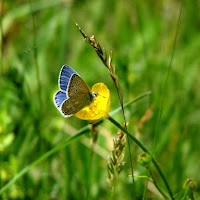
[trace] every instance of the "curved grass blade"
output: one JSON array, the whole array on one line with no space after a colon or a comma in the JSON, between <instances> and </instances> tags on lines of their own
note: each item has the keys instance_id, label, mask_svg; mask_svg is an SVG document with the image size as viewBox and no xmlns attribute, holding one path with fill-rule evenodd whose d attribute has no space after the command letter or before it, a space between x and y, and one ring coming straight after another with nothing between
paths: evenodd
<instances>
[{"instance_id":1,"label":"curved grass blade","mask_svg":"<svg viewBox=\"0 0 200 200\"><path fill-rule=\"evenodd\" d=\"M3 187L0 190L0 195L4 192L19 179L25 174L31 170L33 168L46 159L55 153L64 148L70 144L78 139L87 132L91 131L90 130L88 125L79 130L76 134L71 137L67 139L63 143L59 144L58 145L47 152L38 159L27 166L22 170L13 178ZM131 105L129 104L135 103L141 99L145 97L150 95L150 92L147 92L137 97L131 101L126 104L126 106ZM116 113L119 112L121 107L119 107L115 110L118 112L113 112L114 113L110 115L112 115ZM101 124L104 120L100 120L97 124Z\"/></svg>"},{"instance_id":2,"label":"curved grass blade","mask_svg":"<svg viewBox=\"0 0 200 200\"><path fill-rule=\"evenodd\" d=\"M89 126L85 126L87 127L82 128L78 133L73 136L69 138L64 142L60 144L59 144L43 155L38 159L29 165L27 166L22 170L13 178L3 187L0 190L0 195L5 191L19 179L25 174L44 160L46 159L55 153L64 148L79 138L85 133L89 131Z\"/></svg>"},{"instance_id":3,"label":"curved grass blade","mask_svg":"<svg viewBox=\"0 0 200 200\"><path fill-rule=\"evenodd\" d=\"M152 159L152 161L154 165L161 177L165 185L172 200L174 200L174 196L170 187L165 176L164 175L160 167L155 159L148 149L138 140L133 136L122 126L116 121L111 117L107 118L115 125L128 135L132 141L134 141L142 150L150 155Z\"/></svg>"}]
</instances>

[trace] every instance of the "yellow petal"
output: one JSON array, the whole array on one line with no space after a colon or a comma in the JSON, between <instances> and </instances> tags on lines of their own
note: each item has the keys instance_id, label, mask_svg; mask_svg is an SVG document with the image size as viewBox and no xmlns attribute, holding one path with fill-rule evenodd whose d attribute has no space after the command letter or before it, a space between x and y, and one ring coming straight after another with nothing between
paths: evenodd
<instances>
[{"instance_id":1,"label":"yellow petal","mask_svg":"<svg viewBox=\"0 0 200 200\"><path fill-rule=\"evenodd\" d=\"M92 88L92 92L98 93L97 97L95 97L90 105L86 106L76 113L75 116L83 120L87 120L94 121L104 118L104 119L108 117L109 109L111 102L110 92L106 85L103 83L96 83Z\"/></svg>"}]
</instances>

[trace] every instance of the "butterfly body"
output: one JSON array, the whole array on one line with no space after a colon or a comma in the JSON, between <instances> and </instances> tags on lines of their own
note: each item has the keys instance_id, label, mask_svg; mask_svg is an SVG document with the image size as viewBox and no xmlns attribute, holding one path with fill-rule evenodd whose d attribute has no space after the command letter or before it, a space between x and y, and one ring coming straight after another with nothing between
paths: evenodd
<instances>
[{"instance_id":1,"label":"butterfly body","mask_svg":"<svg viewBox=\"0 0 200 200\"><path fill-rule=\"evenodd\" d=\"M59 84L60 89L54 96L54 104L64 117L70 117L79 111L86 106L89 105L98 94L96 93L92 93L89 87L78 74L75 70L66 65L64 65L61 70L59 77L58 86Z\"/></svg>"}]
</instances>

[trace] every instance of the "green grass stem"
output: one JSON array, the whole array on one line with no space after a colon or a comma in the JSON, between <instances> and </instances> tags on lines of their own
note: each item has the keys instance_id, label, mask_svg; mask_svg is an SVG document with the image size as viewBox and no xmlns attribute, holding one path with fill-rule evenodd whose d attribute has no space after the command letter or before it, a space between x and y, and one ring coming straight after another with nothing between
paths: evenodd
<instances>
[{"instance_id":1,"label":"green grass stem","mask_svg":"<svg viewBox=\"0 0 200 200\"><path fill-rule=\"evenodd\" d=\"M162 114L165 102L165 92L167 85L170 73L172 66L172 62L174 57L176 46L177 39L178 35L178 30L180 29L180 25L182 13L182 3L181 5L179 14L176 28L175 35L173 42L173 47L172 52L168 66L166 76L164 80L164 83L161 89L161 97L159 109L158 113L158 117L155 129L155 133L153 143L153 150L152 154L154 154L159 130L160 128L160 124L162 116Z\"/></svg>"},{"instance_id":2,"label":"green grass stem","mask_svg":"<svg viewBox=\"0 0 200 200\"><path fill-rule=\"evenodd\" d=\"M116 121L111 117L107 118L116 126L123 131L129 136L131 140L135 142L143 151L148 153L152 158L152 161L154 165L161 177L172 200L174 200L174 196L170 187L166 178L159 165L155 159L149 151L143 144L127 131L126 130L123 126L122 126Z\"/></svg>"},{"instance_id":3,"label":"green grass stem","mask_svg":"<svg viewBox=\"0 0 200 200\"><path fill-rule=\"evenodd\" d=\"M2 0L1 3L0 19L0 49L1 47L0 52L0 76L3 72L3 10L4 0Z\"/></svg>"},{"instance_id":4,"label":"green grass stem","mask_svg":"<svg viewBox=\"0 0 200 200\"><path fill-rule=\"evenodd\" d=\"M165 193L160 187L157 182L151 170L150 173L150 174L152 178L153 182L153 183L157 189L164 198L164 199L168 200L166 199L169 199L167 195Z\"/></svg>"},{"instance_id":5,"label":"green grass stem","mask_svg":"<svg viewBox=\"0 0 200 200\"><path fill-rule=\"evenodd\" d=\"M37 36L36 29L35 18L34 14L31 0L29 0L30 7L30 11L32 19L33 36L32 46L33 50L33 56L34 64L36 72L36 76L38 88L38 92L39 104L39 109L40 111L42 107L41 104L42 104L41 89L40 75L39 68L38 59L37 42L36 40Z\"/></svg>"}]
</instances>

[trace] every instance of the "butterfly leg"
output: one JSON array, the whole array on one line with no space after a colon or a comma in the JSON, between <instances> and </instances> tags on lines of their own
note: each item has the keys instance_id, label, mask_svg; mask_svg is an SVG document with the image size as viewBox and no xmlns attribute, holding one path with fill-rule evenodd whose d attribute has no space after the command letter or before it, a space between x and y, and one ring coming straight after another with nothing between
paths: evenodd
<instances>
[{"instance_id":1,"label":"butterfly leg","mask_svg":"<svg viewBox=\"0 0 200 200\"><path fill-rule=\"evenodd\" d=\"M86 110L83 116L84 117L85 117L86 113Z\"/></svg>"},{"instance_id":2,"label":"butterfly leg","mask_svg":"<svg viewBox=\"0 0 200 200\"><path fill-rule=\"evenodd\" d=\"M93 106L96 108L98 107L94 104ZM90 109L91 109L91 108L90 107Z\"/></svg>"},{"instance_id":3,"label":"butterfly leg","mask_svg":"<svg viewBox=\"0 0 200 200\"><path fill-rule=\"evenodd\" d=\"M93 111L91 106L89 106L90 111L94 114L95 117L98 113L97 114L93 113L95 112ZM95 104L93 105L96 109L97 108Z\"/></svg>"},{"instance_id":4,"label":"butterfly leg","mask_svg":"<svg viewBox=\"0 0 200 200\"><path fill-rule=\"evenodd\" d=\"M101 97L106 98L105 96L101 95L100 94Z\"/></svg>"}]
</instances>

